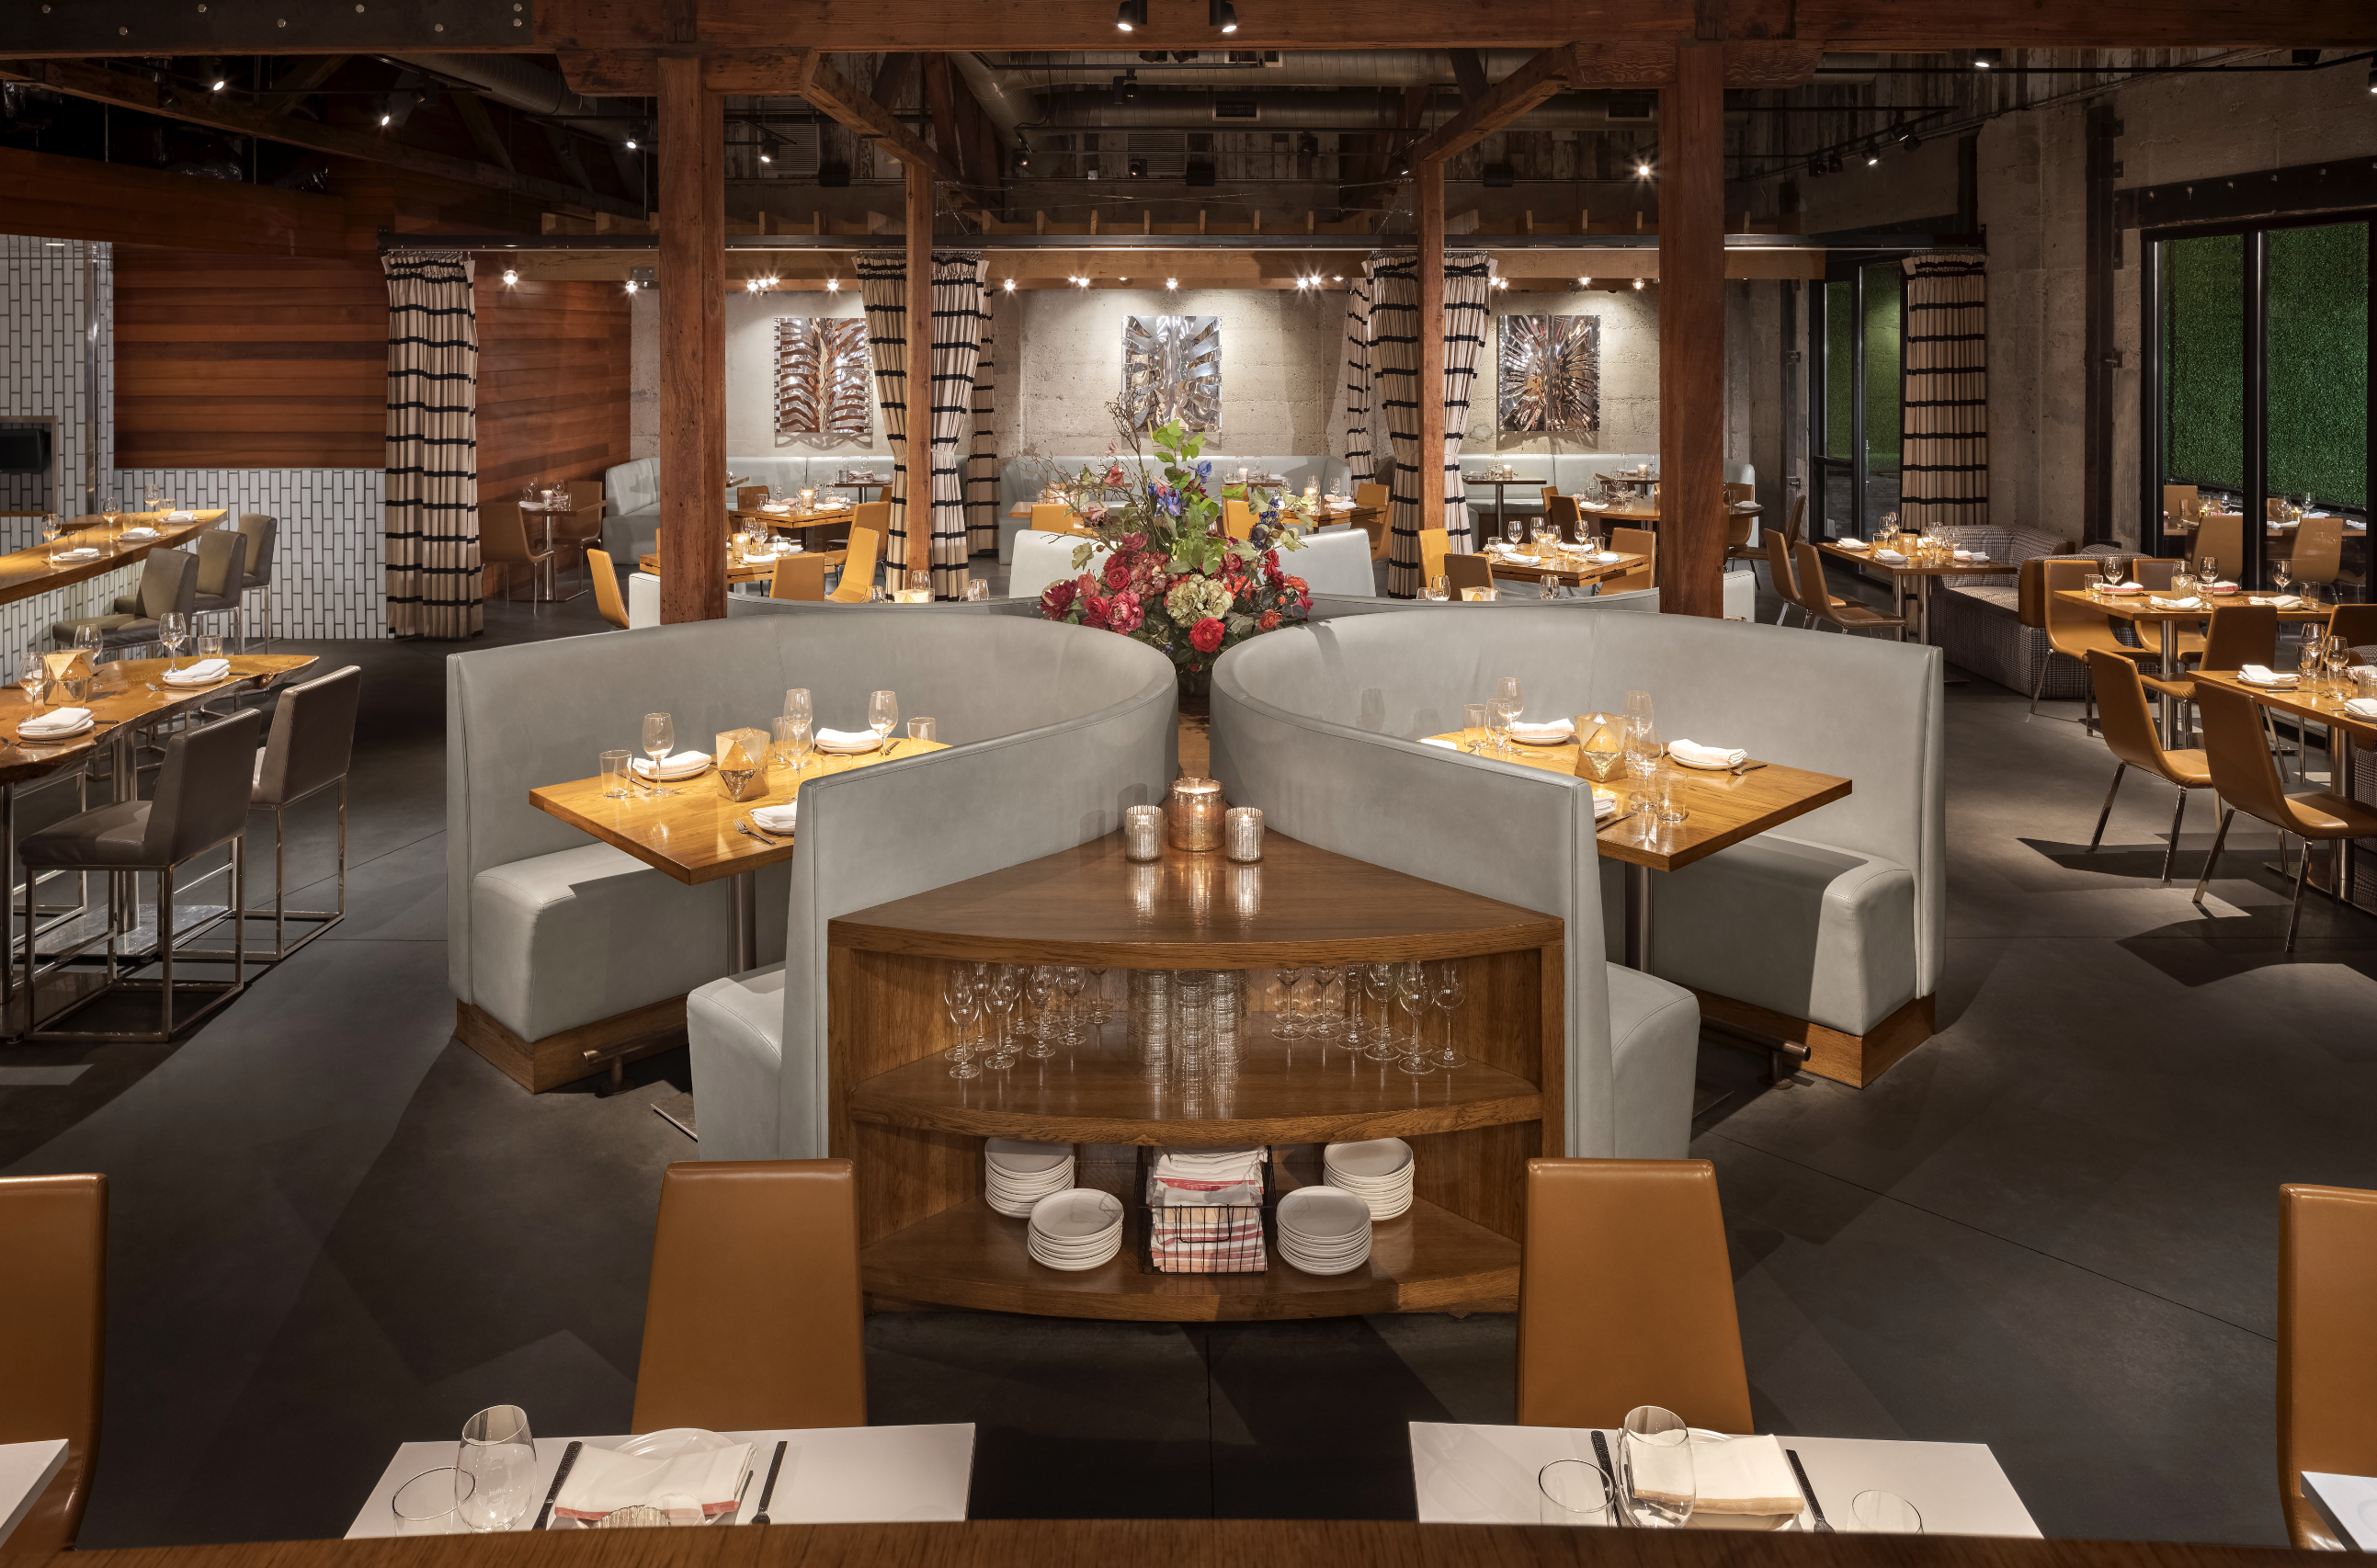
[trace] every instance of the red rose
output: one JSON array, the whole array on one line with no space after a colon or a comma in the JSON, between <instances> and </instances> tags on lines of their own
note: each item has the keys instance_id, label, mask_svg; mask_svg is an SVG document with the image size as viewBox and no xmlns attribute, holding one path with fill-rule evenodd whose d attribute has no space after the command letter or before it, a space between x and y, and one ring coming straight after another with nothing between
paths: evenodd
<instances>
[{"instance_id":1,"label":"red rose","mask_svg":"<svg viewBox=\"0 0 2377 1568\"><path fill-rule=\"evenodd\" d=\"M1264 552L1263 564L1267 571L1275 574L1279 571L1278 551L1274 548Z\"/></svg>"},{"instance_id":2,"label":"red rose","mask_svg":"<svg viewBox=\"0 0 2377 1568\"><path fill-rule=\"evenodd\" d=\"M1103 629L1108 628L1109 601L1089 593L1082 598L1083 612L1081 623L1085 627Z\"/></svg>"},{"instance_id":3,"label":"red rose","mask_svg":"<svg viewBox=\"0 0 2377 1568\"><path fill-rule=\"evenodd\" d=\"M1298 602L1299 610L1308 612L1311 606L1311 600L1308 593L1301 596Z\"/></svg>"},{"instance_id":4,"label":"red rose","mask_svg":"<svg viewBox=\"0 0 2377 1568\"><path fill-rule=\"evenodd\" d=\"M1118 591L1128 587L1132 574L1130 563L1120 556L1108 557L1102 573L1105 586L1110 590Z\"/></svg>"},{"instance_id":5,"label":"red rose","mask_svg":"<svg viewBox=\"0 0 2377 1568\"><path fill-rule=\"evenodd\" d=\"M1044 592L1040 603L1043 618L1060 619L1067 615L1076 595L1075 584L1066 580L1050 584Z\"/></svg>"},{"instance_id":6,"label":"red rose","mask_svg":"<svg viewBox=\"0 0 2377 1568\"><path fill-rule=\"evenodd\" d=\"M1219 649L1225 637L1225 628L1220 619L1209 616L1198 621L1192 628L1189 634L1191 644L1201 652L1212 653Z\"/></svg>"},{"instance_id":7,"label":"red rose","mask_svg":"<svg viewBox=\"0 0 2377 1568\"><path fill-rule=\"evenodd\" d=\"M1300 595L1308 593L1308 584L1299 577L1289 575L1283 579L1281 585L1285 592Z\"/></svg>"},{"instance_id":8,"label":"red rose","mask_svg":"<svg viewBox=\"0 0 2377 1568\"><path fill-rule=\"evenodd\" d=\"M1258 629L1266 632L1277 628L1280 623L1280 616L1276 610L1266 610L1258 620Z\"/></svg>"}]
</instances>

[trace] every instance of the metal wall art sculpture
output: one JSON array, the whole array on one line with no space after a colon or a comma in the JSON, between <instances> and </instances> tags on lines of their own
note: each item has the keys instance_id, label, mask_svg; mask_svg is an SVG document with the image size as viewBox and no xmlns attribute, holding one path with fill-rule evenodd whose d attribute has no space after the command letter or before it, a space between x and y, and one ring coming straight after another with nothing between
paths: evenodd
<instances>
[{"instance_id":1,"label":"metal wall art sculpture","mask_svg":"<svg viewBox=\"0 0 2377 1568\"><path fill-rule=\"evenodd\" d=\"M1201 431L1218 429L1221 385L1221 350L1218 316L1131 316L1124 323L1124 408L1132 426L1143 429L1178 419L1187 429Z\"/></svg>"},{"instance_id":2,"label":"metal wall art sculpture","mask_svg":"<svg viewBox=\"0 0 2377 1568\"><path fill-rule=\"evenodd\" d=\"M1504 316L1499 318L1499 407L1502 432L1593 434L1598 431L1599 317L1585 316Z\"/></svg>"},{"instance_id":3,"label":"metal wall art sculpture","mask_svg":"<svg viewBox=\"0 0 2377 1568\"><path fill-rule=\"evenodd\" d=\"M872 368L864 317L777 317L776 431L779 436L818 435L839 439L866 440L871 433Z\"/></svg>"}]
</instances>

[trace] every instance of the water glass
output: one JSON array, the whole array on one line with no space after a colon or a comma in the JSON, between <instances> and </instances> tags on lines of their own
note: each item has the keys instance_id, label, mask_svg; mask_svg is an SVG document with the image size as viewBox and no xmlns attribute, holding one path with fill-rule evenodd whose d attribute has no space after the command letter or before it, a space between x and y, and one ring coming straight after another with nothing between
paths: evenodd
<instances>
[{"instance_id":1,"label":"water glass","mask_svg":"<svg viewBox=\"0 0 2377 1568\"><path fill-rule=\"evenodd\" d=\"M786 718L797 718L813 722L813 711L810 691L806 688L791 688L786 691L782 713Z\"/></svg>"},{"instance_id":2,"label":"water glass","mask_svg":"<svg viewBox=\"0 0 2377 1568\"><path fill-rule=\"evenodd\" d=\"M1690 787L1688 772L1678 765L1667 764L1661 769L1657 788L1656 820L1663 826L1673 826L1686 821L1690 814L1685 803Z\"/></svg>"},{"instance_id":3,"label":"water glass","mask_svg":"<svg viewBox=\"0 0 2377 1568\"><path fill-rule=\"evenodd\" d=\"M908 738L926 743L934 743L938 740L936 720L930 716L909 719L907 725Z\"/></svg>"},{"instance_id":4,"label":"water glass","mask_svg":"<svg viewBox=\"0 0 2377 1568\"><path fill-rule=\"evenodd\" d=\"M601 751L599 758L603 799L630 799L634 793L630 785L629 760L632 754L624 748Z\"/></svg>"},{"instance_id":5,"label":"water glass","mask_svg":"<svg viewBox=\"0 0 2377 1568\"><path fill-rule=\"evenodd\" d=\"M1648 725L1654 719L1653 697L1645 690L1629 690L1625 695L1623 712L1625 717Z\"/></svg>"},{"instance_id":6,"label":"water glass","mask_svg":"<svg viewBox=\"0 0 2377 1568\"><path fill-rule=\"evenodd\" d=\"M39 652L30 651L21 655L17 682L30 704L38 706L42 699L42 692L48 682L46 671Z\"/></svg>"},{"instance_id":7,"label":"water glass","mask_svg":"<svg viewBox=\"0 0 2377 1568\"><path fill-rule=\"evenodd\" d=\"M1463 708L1463 727L1468 738L1468 748L1474 755L1478 750L1482 734L1487 729L1490 714L1488 703L1466 703Z\"/></svg>"},{"instance_id":8,"label":"water glass","mask_svg":"<svg viewBox=\"0 0 2377 1568\"><path fill-rule=\"evenodd\" d=\"M474 1483L467 1497L458 1497L455 1508L464 1524L475 1533L507 1529L520 1522L536 1500L536 1455L526 1413L517 1406L498 1406L481 1411L465 1422L460 1437L457 1468Z\"/></svg>"},{"instance_id":9,"label":"water glass","mask_svg":"<svg viewBox=\"0 0 2377 1568\"><path fill-rule=\"evenodd\" d=\"M453 1466L434 1467L412 1478L398 1488L389 1503L399 1534L441 1534L452 1532L459 1502L470 1497L476 1488L472 1478Z\"/></svg>"},{"instance_id":10,"label":"water glass","mask_svg":"<svg viewBox=\"0 0 2377 1568\"><path fill-rule=\"evenodd\" d=\"M1918 1511L1904 1499L1885 1491L1872 1490L1857 1493L1851 1499L1850 1516L1857 1530L1879 1533L1919 1534L1923 1532L1923 1524Z\"/></svg>"},{"instance_id":11,"label":"water glass","mask_svg":"<svg viewBox=\"0 0 2377 1568\"><path fill-rule=\"evenodd\" d=\"M1679 1416L1658 1406L1641 1406L1628 1412L1620 1436L1622 1496L1636 1525L1655 1527L1681 1527L1690 1517L1697 1500L1690 1430Z\"/></svg>"},{"instance_id":12,"label":"water glass","mask_svg":"<svg viewBox=\"0 0 2377 1568\"><path fill-rule=\"evenodd\" d=\"M984 602L989 597L987 582L980 580L969 580L964 588L963 598L966 602Z\"/></svg>"},{"instance_id":13,"label":"water glass","mask_svg":"<svg viewBox=\"0 0 2377 1568\"><path fill-rule=\"evenodd\" d=\"M1589 1460L1572 1458L1553 1461L1539 1471L1539 1524L1565 1526L1602 1525L1610 1523L1608 1509L1614 1494L1609 1478L1598 1465Z\"/></svg>"},{"instance_id":14,"label":"water glass","mask_svg":"<svg viewBox=\"0 0 2377 1568\"><path fill-rule=\"evenodd\" d=\"M1488 706L1488 727L1497 753L1506 755L1510 754L1509 726L1519 712L1519 703L1510 698L1497 698Z\"/></svg>"},{"instance_id":15,"label":"water glass","mask_svg":"<svg viewBox=\"0 0 2377 1568\"><path fill-rule=\"evenodd\" d=\"M1450 600L1450 584L1448 576L1440 574L1428 579L1426 597L1432 601L1441 602Z\"/></svg>"},{"instance_id":16,"label":"water glass","mask_svg":"<svg viewBox=\"0 0 2377 1568\"><path fill-rule=\"evenodd\" d=\"M199 660L203 661L222 657L224 653L224 640L220 634L200 635L196 640L196 651Z\"/></svg>"}]
</instances>

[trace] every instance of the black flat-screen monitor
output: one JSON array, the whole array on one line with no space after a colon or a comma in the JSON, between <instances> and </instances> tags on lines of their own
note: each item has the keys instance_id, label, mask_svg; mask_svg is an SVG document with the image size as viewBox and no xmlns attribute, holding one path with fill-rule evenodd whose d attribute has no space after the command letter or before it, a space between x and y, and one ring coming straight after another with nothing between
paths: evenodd
<instances>
[{"instance_id":1,"label":"black flat-screen monitor","mask_svg":"<svg viewBox=\"0 0 2377 1568\"><path fill-rule=\"evenodd\" d=\"M52 466L51 434L47 428L0 428L0 473L47 473Z\"/></svg>"}]
</instances>

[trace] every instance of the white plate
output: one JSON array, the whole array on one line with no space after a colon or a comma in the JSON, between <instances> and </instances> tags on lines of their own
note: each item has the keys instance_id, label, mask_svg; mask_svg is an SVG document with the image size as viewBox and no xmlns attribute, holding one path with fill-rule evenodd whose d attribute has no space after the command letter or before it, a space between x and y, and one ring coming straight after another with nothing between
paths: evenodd
<instances>
[{"instance_id":1,"label":"white plate","mask_svg":"<svg viewBox=\"0 0 2377 1568\"><path fill-rule=\"evenodd\" d=\"M1283 1247L1282 1253L1283 1260L1301 1272L1319 1276L1329 1276L1351 1272L1368 1262L1368 1253L1348 1261L1325 1261L1301 1258Z\"/></svg>"},{"instance_id":2,"label":"white plate","mask_svg":"<svg viewBox=\"0 0 2377 1568\"><path fill-rule=\"evenodd\" d=\"M1331 1143L1323 1149L1323 1164L1332 1174L1341 1173L1360 1182L1392 1179L1408 1185L1415 1164L1413 1152L1409 1144L1399 1137Z\"/></svg>"},{"instance_id":3,"label":"white plate","mask_svg":"<svg viewBox=\"0 0 2377 1568\"><path fill-rule=\"evenodd\" d=\"M1038 1143L995 1137L985 1140L985 1153L988 1167L1011 1176L1032 1175L1050 1172L1074 1160L1073 1146L1068 1143Z\"/></svg>"},{"instance_id":4,"label":"white plate","mask_svg":"<svg viewBox=\"0 0 2377 1568\"><path fill-rule=\"evenodd\" d=\"M1042 1256L1035 1251L1033 1258L1044 1266L1065 1272L1082 1272L1101 1266L1119 1253L1119 1244L1100 1255L1085 1259L1071 1259L1062 1260Z\"/></svg>"},{"instance_id":5,"label":"white plate","mask_svg":"<svg viewBox=\"0 0 2377 1568\"><path fill-rule=\"evenodd\" d=\"M1045 1235L1055 1241L1087 1240L1118 1229L1123 1218L1123 1204L1113 1194L1093 1189L1070 1189L1045 1198L1032 1212L1032 1227L1035 1236Z\"/></svg>"},{"instance_id":6,"label":"white plate","mask_svg":"<svg viewBox=\"0 0 2377 1568\"><path fill-rule=\"evenodd\" d=\"M663 1430L632 1437L617 1445L615 1452L634 1456L656 1459L671 1459L692 1454L715 1452L738 1445L735 1442L716 1432L702 1429L681 1428Z\"/></svg>"},{"instance_id":7,"label":"white plate","mask_svg":"<svg viewBox=\"0 0 2377 1568\"><path fill-rule=\"evenodd\" d=\"M871 742L861 745L840 746L818 742L815 747L819 753L840 755L866 755L881 749L883 742Z\"/></svg>"},{"instance_id":8,"label":"white plate","mask_svg":"<svg viewBox=\"0 0 2377 1568\"><path fill-rule=\"evenodd\" d=\"M88 718L76 727L65 730L27 733L19 727L19 739L25 742L38 744L70 738L87 733L95 727L95 719Z\"/></svg>"},{"instance_id":9,"label":"white plate","mask_svg":"<svg viewBox=\"0 0 2377 1568\"><path fill-rule=\"evenodd\" d=\"M1732 767L1738 765L1729 762L1705 763L1693 762L1669 752L1669 760L1681 766L1700 771L1723 772L1729 772Z\"/></svg>"},{"instance_id":10,"label":"white plate","mask_svg":"<svg viewBox=\"0 0 2377 1568\"><path fill-rule=\"evenodd\" d=\"M1368 1231L1370 1218L1367 1203L1355 1195L1330 1186L1301 1188L1281 1198L1276 1214L1283 1237L1291 1233L1320 1242Z\"/></svg>"}]
</instances>

